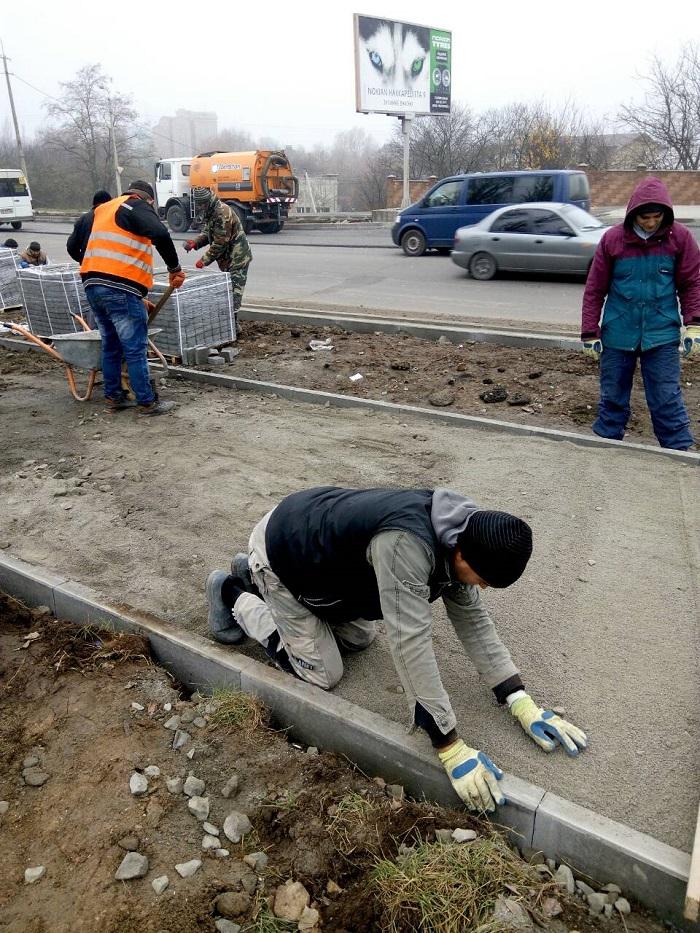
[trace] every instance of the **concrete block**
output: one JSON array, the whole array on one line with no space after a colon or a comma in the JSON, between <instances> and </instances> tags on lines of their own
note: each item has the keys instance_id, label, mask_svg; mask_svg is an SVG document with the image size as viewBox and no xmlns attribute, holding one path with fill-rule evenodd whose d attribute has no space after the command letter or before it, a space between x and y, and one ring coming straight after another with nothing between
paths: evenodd
<instances>
[{"instance_id":1,"label":"concrete block","mask_svg":"<svg viewBox=\"0 0 700 933\"><path fill-rule=\"evenodd\" d=\"M65 582L66 577L55 574L42 568L30 564L4 552L0 557L0 589L31 607L42 606L48 606L55 614L54 588Z\"/></svg>"},{"instance_id":2,"label":"concrete block","mask_svg":"<svg viewBox=\"0 0 700 933\"><path fill-rule=\"evenodd\" d=\"M207 363L209 355L209 348L204 346L200 346L195 348L194 352L195 354L195 361L196 365L204 365Z\"/></svg>"},{"instance_id":3,"label":"concrete block","mask_svg":"<svg viewBox=\"0 0 700 933\"><path fill-rule=\"evenodd\" d=\"M182 365L188 366L196 364L196 353L195 348L183 348L182 353L181 359Z\"/></svg>"},{"instance_id":4,"label":"concrete block","mask_svg":"<svg viewBox=\"0 0 700 933\"><path fill-rule=\"evenodd\" d=\"M547 856L566 862L600 883L614 882L640 902L650 907L662 917L680 924L690 865L690 856L653 838L547 792L537 810L533 846L544 851Z\"/></svg>"},{"instance_id":5,"label":"concrete block","mask_svg":"<svg viewBox=\"0 0 700 933\"><path fill-rule=\"evenodd\" d=\"M208 359L208 365L213 366L223 366L227 363L225 359L222 355L217 354L211 355Z\"/></svg>"},{"instance_id":6,"label":"concrete block","mask_svg":"<svg viewBox=\"0 0 700 933\"><path fill-rule=\"evenodd\" d=\"M240 354L240 350L236 348L230 347L225 347L220 351L221 355L228 364L232 363L236 357Z\"/></svg>"}]
</instances>

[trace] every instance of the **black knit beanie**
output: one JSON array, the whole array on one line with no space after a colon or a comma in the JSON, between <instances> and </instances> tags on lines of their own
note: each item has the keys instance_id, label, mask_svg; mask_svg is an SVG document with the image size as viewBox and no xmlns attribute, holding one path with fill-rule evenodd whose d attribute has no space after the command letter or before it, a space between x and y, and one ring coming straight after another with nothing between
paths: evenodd
<instances>
[{"instance_id":1,"label":"black knit beanie","mask_svg":"<svg viewBox=\"0 0 700 933\"><path fill-rule=\"evenodd\" d=\"M154 190L151 184L143 180L136 180L131 183L126 193L127 194L135 193L136 194L146 194L151 200L155 200L155 195Z\"/></svg>"},{"instance_id":2,"label":"black knit beanie","mask_svg":"<svg viewBox=\"0 0 700 933\"><path fill-rule=\"evenodd\" d=\"M465 529L458 537L457 544L463 558L478 575L493 588L504 588L510 586L522 575L532 552L532 532L530 526L520 519L508 513L499 511L480 510L472 514Z\"/></svg>"}]
</instances>

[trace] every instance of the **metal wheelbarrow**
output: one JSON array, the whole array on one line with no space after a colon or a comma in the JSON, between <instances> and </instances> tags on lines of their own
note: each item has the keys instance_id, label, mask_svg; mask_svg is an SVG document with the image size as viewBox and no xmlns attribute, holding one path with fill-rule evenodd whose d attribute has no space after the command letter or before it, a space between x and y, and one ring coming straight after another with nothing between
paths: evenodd
<instances>
[{"instance_id":1,"label":"metal wheelbarrow","mask_svg":"<svg viewBox=\"0 0 700 933\"><path fill-rule=\"evenodd\" d=\"M52 335L44 341L23 326L10 322L0 322L8 329L18 334L44 351L64 366L69 389L74 399L81 402L90 400L94 389L97 374L101 369L101 359L102 351L100 330L92 330L81 316L71 312L73 316L83 328L82 332ZM148 327L148 346L164 367L164 374L168 373L168 365L166 359L150 338L162 332L162 328L154 328ZM79 393L75 377L74 368L88 370L87 385L84 395ZM168 287L147 318L150 324L172 293L173 289Z\"/></svg>"}]
</instances>

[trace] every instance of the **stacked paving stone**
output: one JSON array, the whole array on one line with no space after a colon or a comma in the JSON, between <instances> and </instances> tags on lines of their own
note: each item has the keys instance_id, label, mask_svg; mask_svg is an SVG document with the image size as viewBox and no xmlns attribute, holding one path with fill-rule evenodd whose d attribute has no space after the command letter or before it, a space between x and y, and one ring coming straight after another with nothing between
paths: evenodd
<instances>
[{"instance_id":1,"label":"stacked paving stone","mask_svg":"<svg viewBox=\"0 0 700 933\"><path fill-rule=\"evenodd\" d=\"M175 290L158 315L153 327L162 329L161 333L155 336L154 343L166 356L186 357L189 349L197 347L214 347L235 341L236 337L230 276L226 273L217 272L188 277L181 288ZM169 284L166 278L157 278L150 294L150 300L157 302Z\"/></svg>"},{"instance_id":2,"label":"stacked paving stone","mask_svg":"<svg viewBox=\"0 0 700 933\"><path fill-rule=\"evenodd\" d=\"M17 256L17 251L7 248L0 248L0 310L16 305L21 304L21 294L18 281L16 264Z\"/></svg>"},{"instance_id":3,"label":"stacked paving stone","mask_svg":"<svg viewBox=\"0 0 700 933\"><path fill-rule=\"evenodd\" d=\"M57 334L65 334L82 331L82 327L72 316L71 312L81 315L92 327L92 315L78 271L78 266L65 263L42 269L29 268L17 270L17 278L27 319L31 332L42 337Z\"/></svg>"}]
</instances>

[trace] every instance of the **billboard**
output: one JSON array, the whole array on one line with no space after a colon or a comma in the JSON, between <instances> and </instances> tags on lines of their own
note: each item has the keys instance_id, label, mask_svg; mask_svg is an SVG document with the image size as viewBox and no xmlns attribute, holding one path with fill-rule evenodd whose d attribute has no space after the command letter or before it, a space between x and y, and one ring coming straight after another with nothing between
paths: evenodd
<instances>
[{"instance_id":1,"label":"billboard","mask_svg":"<svg viewBox=\"0 0 700 933\"><path fill-rule=\"evenodd\" d=\"M354 14L356 97L356 111L366 113L380 113L396 115L415 115L448 114L450 110L452 37L449 31L363 15Z\"/></svg>"}]
</instances>

